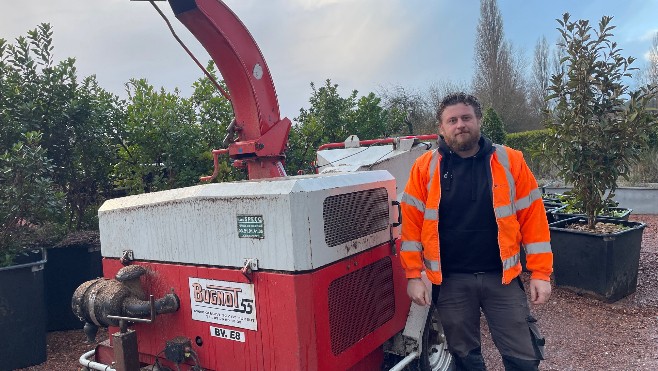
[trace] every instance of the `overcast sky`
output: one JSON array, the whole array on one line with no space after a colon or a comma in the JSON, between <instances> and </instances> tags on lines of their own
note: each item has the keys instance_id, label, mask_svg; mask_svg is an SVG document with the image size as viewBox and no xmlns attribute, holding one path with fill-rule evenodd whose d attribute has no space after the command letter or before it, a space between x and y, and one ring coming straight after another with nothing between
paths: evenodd
<instances>
[{"instance_id":1,"label":"overcast sky","mask_svg":"<svg viewBox=\"0 0 658 371\"><path fill-rule=\"evenodd\" d=\"M470 83L473 72L473 51L479 12L479 0L226 0L228 4L251 32L259 46L271 71L278 95L282 116L297 117L302 106L307 108L311 81L319 85L327 78L338 84L344 96L354 88L362 94L397 85L413 90L424 91L431 84L443 81ZM96 75L102 87L125 98L124 84L131 78L146 78L151 84L171 90L177 87L185 97L192 93L191 84L203 74L172 37L164 22L148 2L123 0L1 0L0 37L12 41L43 22L51 23L54 29L55 60L75 57L79 76ZM599 0L593 1L557 0L499 0L506 38L531 61L535 43L544 35L551 43L558 39L556 18L569 11L574 19L582 18L597 23L603 15L614 15L615 38L625 54L639 58L637 66L643 68L653 33L658 31L658 0ZM156 2L169 17L177 32L202 62L209 60L207 53L175 18L166 2Z\"/></svg>"}]
</instances>

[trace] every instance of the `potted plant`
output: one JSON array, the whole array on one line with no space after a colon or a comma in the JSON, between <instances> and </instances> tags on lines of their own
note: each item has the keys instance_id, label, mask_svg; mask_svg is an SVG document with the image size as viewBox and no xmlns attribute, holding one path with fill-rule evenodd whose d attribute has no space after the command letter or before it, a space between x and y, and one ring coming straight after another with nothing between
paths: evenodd
<instances>
[{"instance_id":1,"label":"potted plant","mask_svg":"<svg viewBox=\"0 0 658 371\"><path fill-rule=\"evenodd\" d=\"M0 369L17 369L44 362L46 358L46 337L43 269L46 262L45 251L42 246L50 244L59 236L58 227L52 221L61 209L61 196L54 191L50 176L52 169L50 162L45 156L45 151L39 144L41 135L35 132L28 132L11 148L0 155L0 327L6 336L0 337L0 347L3 355L0 359Z\"/></svg>"},{"instance_id":2,"label":"potted plant","mask_svg":"<svg viewBox=\"0 0 658 371\"><path fill-rule=\"evenodd\" d=\"M553 157L565 182L573 186L571 193L586 217L557 222L551 225L551 236L554 255L554 276L556 285L569 287L577 291L591 294L608 301L613 301L635 291L643 224L632 222L615 222L617 231L597 230L597 224L601 224L599 216L614 195L619 177L627 177L632 163L636 161L656 120L647 107L649 102L656 94L656 87L646 86L632 92L623 82L623 78L631 77L633 57L621 57L617 43L612 41L612 17L603 16L596 30L585 20L571 21L568 13L558 20L562 46L565 56L560 60L563 71L552 76L547 99L553 101L552 108L547 113L546 127L552 132L547 147L557 151ZM593 237L598 243L580 240L582 236ZM628 233L638 234L639 238L621 238ZM585 225L579 231L570 228L581 224Z\"/></svg>"}]
</instances>

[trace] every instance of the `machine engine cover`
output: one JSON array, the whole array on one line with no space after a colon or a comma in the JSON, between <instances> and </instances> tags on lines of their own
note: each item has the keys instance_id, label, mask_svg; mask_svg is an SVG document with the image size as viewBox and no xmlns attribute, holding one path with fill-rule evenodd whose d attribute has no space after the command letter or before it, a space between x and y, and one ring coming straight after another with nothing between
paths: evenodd
<instances>
[{"instance_id":1,"label":"machine engine cover","mask_svg":"<svg viewBox=\"0 0 658 371\"><path fill-rule=\"evenodd\" d=\"M289 272L313 270L387 242L391 239L390 224L397 220L397 210L390 205L396 197L395 180L387 170L341 174L313 175L203 185L107 200L99 210L99 219L102 256L108 258L121 258L125 250L132 250L135 260L142 260L224 267L243 267L247 259L257 259L258 268Z\"/></svg>"}]
</instances>

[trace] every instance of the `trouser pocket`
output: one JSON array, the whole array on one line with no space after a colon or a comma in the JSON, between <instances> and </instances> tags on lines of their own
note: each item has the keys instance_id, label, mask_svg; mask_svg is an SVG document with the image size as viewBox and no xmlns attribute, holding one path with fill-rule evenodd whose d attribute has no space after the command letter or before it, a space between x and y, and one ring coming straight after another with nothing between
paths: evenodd
<instances>
[{"instance_id":1,"label":"trouser pocket","mask_svg":"<svg viewBox=\"0 0 658 371\"><path fill-rule=\"evenodd\" d=\"M537 320L531 315L527 316L527 321L532 340L533 345L537 359L542 360L546 359L544 358L545 338L541 334L537 325Z\"/></svg>"}]
</instances>

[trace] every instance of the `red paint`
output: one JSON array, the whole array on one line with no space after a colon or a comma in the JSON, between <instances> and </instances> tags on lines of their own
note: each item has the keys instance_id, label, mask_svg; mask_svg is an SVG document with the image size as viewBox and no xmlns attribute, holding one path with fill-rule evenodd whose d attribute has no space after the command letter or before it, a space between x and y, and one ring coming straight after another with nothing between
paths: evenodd
<instances>
[{"instance_id":1,"label":"red paint","mask_svg":"<svg viewBox=\"0 0 658 371\"><path fill-rule=\"evenodd\" d=\"M247 283L239 269L231 269L145 262L135 262L147 268L148 273L142 277L142 283L147 293L159 297L173 290L181 298L181 308L175 313L158 316L153 324L137 324L132 327L138 334L140 361L151 364L163 349L167 340L181 335L190 339L204 369L211 370L300 370L344 370L356 367L360 370L380 370L383 355L381 345L404 327L410 303L406 295L404 275L397 256L391 255L391 246L385 244L309 273L297 274L257 271L253 273L258 330L254 331L206 322L192 320L189 284L189 277ZM383 259L390 259L394 278L395 311L392 318L338 355L333 354L331 346L328 294L329 284L346 275L375 263L381 263ZM210 336L210 326L237 330L246 334L245 343ZM118 260L105 258L103 264L105 276L111 279L122 266ZM111 363L111 352L103 351L97 354L97 361L107 364ZM194 344L197 337L202 338L204 344L200 347Z\"/></svg>"},{"instance_id":2,"label":"red paint","mask_svg":"<svg viewBox=\"0 0 658 371\"><path fill-rule=\"evenodd\" d=\"M216 64L228 88L235 117L238 141L229 145L229 152L232 158L246 161L250 179L254 179L284 176L278 163L283 161L283 156L291 124L290 120L286 118L281 119L276 92L271 75L264 58L252 36L241 21L223 2L216 0L170 1L177 17L202 44ZM179 9L182 3L186 10Z\"/></svg>"},{"instance_id":3,"label":"red paint","mask_svg":"<svg viewBox=\"0 0 658 371\"><path fill-rule=\"evenodd\" d=\"M206 181L210 181L217 177L219 173L219 161L218 156L224 154L226 154L230 151L227 149L220 149L218 150L214 150L211 152L213 156L214 168L213 175L200 177L200 181L204 182Z\"/></svg>"}]
</instances>

